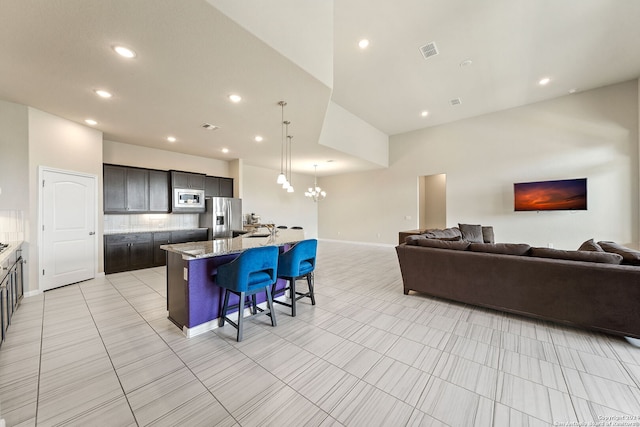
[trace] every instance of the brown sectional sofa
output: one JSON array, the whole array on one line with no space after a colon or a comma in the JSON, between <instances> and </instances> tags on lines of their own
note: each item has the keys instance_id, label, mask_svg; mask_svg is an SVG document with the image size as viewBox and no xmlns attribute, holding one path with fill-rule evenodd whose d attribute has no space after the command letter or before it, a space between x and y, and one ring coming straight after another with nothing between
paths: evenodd
<instances>
[{"instance_id":1,"label":"brown sectional sofa","mask_svg":"<svg viewBox=\"0 0 640 427\"><path fill-rule=\"evenodd\" d=\"M412 236L396 248L404 284L404 294L414 291L460 302L628 337L640 338L640 265L621 265L622 256L604 252L579 254L580 251L561 251L544 248L531 248L527 245L471 243L461 240L454 241L430 239L425 236ZM573 257L590 260L561 259Z\"/></svg>"}]
</instances>

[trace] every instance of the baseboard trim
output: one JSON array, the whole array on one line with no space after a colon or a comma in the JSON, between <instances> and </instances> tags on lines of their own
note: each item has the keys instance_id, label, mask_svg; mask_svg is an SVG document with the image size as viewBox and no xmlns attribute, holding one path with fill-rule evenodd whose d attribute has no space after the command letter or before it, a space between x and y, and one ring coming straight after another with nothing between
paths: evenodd
<instances>
[{"instance_id":1,"label":"baseboard trim","mask_svg":"<svg viewBox=\"0 0 640 427\"><path fill-rule=\"evenodd\" d=\"M320 241L329 242L342 243L353 244L370 246L383 247L388 247L395 248L398 244L380 243L367 242L355 241L351 241L332 239L319 238L318 240Z\"/></svg>"},{"instance_id":2,"label":"baseboard trim","mask_svg":"<svg viewBox=\"0 0 640 427\"><path fill-rule=\"evenodd\" d=\"M191 338L216 329L220 326L218 326L219 319L217 318L190 328L183 326L182 331L186 338ZM257 306L263 309L267 309L267 302L257 304ZM237 313L230 313L232 320L236 321L235 318L237 318ZM249 308L245 308L244 313L245 316L251 314ZM285 299L285 296L280 297L276 298L278 300Z\"/></svg>"},{"instance_id":3,"label":"baseboard trim","mask_svg":"<svg viewBox=\"0 0 640 427\"><path fill-rule=\"evenodd\" d=\"M38 290L33 290L35 291L29 291L24 293L23 296L23 297L27 298L35 296L42 294L42 291Z\"/></svg>"}]
</instances>

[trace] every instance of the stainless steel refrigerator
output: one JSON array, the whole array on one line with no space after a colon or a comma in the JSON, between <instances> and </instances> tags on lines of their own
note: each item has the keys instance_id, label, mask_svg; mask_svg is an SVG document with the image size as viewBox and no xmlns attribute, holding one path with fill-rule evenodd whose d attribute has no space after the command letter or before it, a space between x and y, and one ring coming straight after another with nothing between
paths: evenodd
<instances>
[{"instance_id":1,"label":"stainless steel refrigerator","mask_svg":"<svg viewBox=\"0 0 640 427\"><path fill-rule=\"evenodd\" d=\"M242 206L242 200L237 198L217 197L205 198L205 213L199 214L199 226L208 228L208 239L212 240L216 238L234 237L242 233L243 229Z\"/></svg>"}]
</instances>

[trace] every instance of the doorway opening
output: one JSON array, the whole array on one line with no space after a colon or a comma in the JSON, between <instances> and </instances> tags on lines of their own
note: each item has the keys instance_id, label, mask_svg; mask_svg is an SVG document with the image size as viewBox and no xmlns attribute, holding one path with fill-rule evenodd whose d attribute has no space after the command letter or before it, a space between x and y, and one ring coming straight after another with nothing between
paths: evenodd
<instances>
[{"instance_id":1,"label":"doorway opening","mask_svg":"<svg viewBox=\"0 0 640 427\"><path fill-rule=\"evenodd\" d=\"M418 193L419 203L419 226L420 230L436 228L442 229L446 227L446 174L433 174L435 175L419 176L419 189Z\"/></svg>"}]
</instances>

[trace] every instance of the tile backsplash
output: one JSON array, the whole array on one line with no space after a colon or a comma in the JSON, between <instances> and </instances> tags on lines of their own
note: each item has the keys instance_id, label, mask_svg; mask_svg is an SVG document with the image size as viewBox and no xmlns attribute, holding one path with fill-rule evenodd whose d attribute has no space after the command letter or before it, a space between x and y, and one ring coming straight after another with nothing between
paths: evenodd
<instances>
[{"instance_id":1,"label":"tile backsplash","mask_svg":"<svg viewBox=\"0 0 640 427\"><path fill-rule=\"evenodd\" d=\"M104 215L104 233L108 234L128 232L156 231L167 230L192 229L199 227L199 214L129 214L127 215Z\"/></svg>"},{"instance_id":2,"label":"tile backsplash","mask_svg":"<svg viewBox=\"0 0 640 427\"><path fill-rule=\"evenodd\" d=\"M23 241L25 233L24 234L25 222L23 211L13 210L0 210L0 242Z\"/></svg>"}]
</instances>

